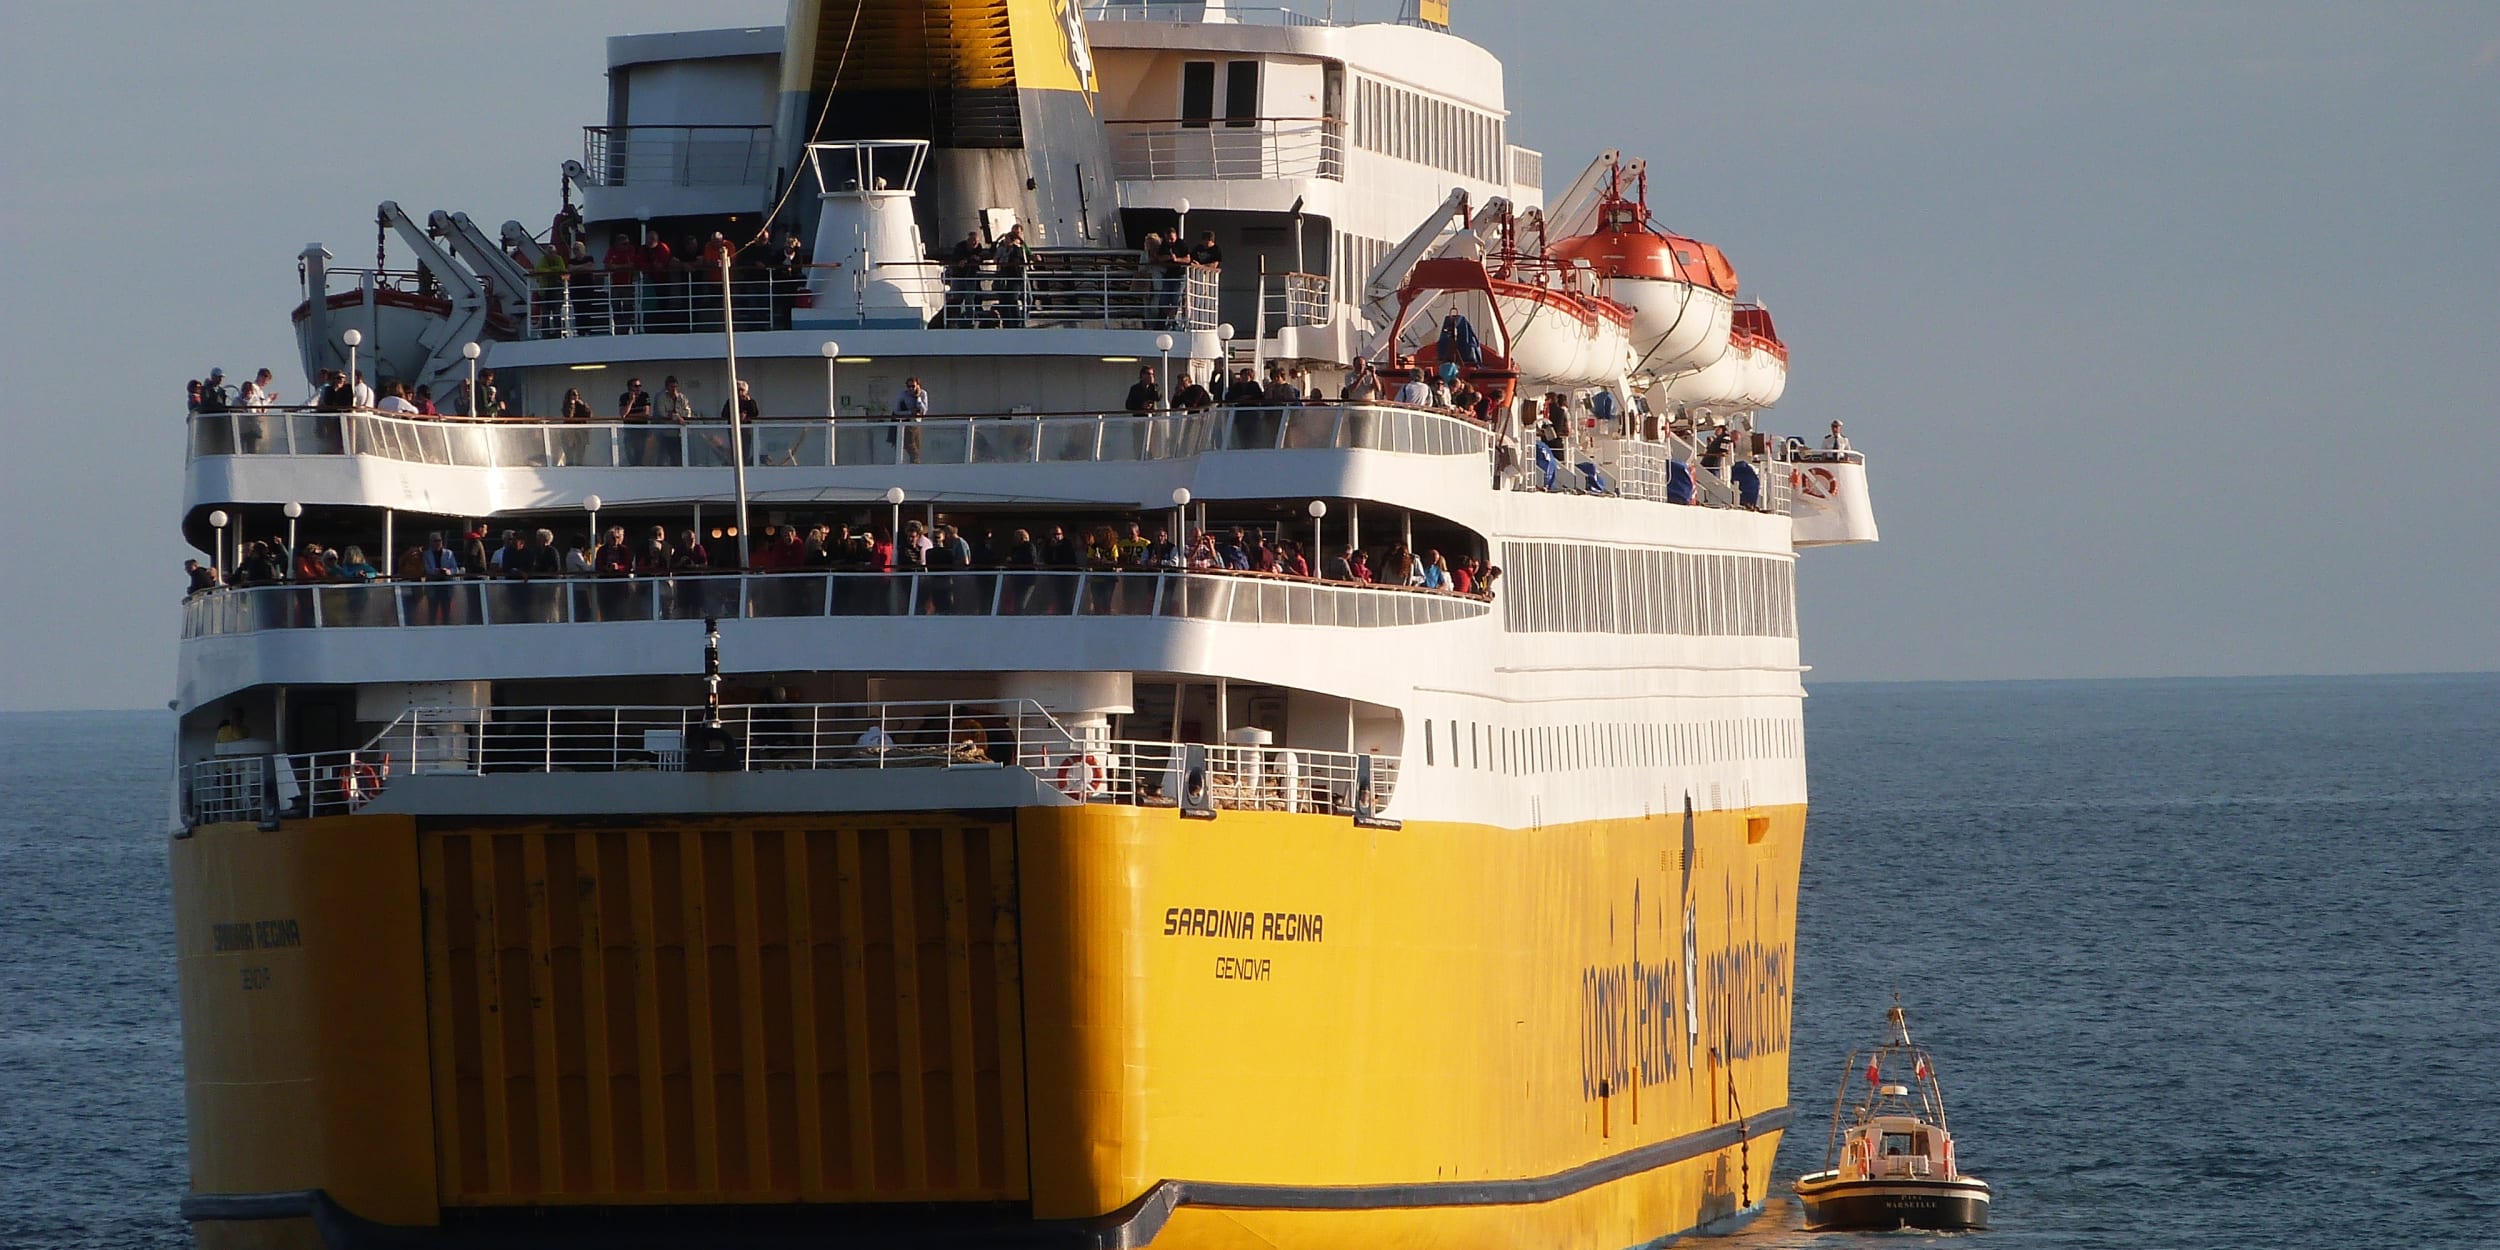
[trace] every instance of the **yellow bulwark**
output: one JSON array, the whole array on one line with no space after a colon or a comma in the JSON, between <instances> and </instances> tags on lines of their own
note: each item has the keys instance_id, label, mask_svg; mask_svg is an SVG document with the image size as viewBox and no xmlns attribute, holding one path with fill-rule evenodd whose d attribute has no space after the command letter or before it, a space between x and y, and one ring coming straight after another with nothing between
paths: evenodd
<instances>
[{"instance_id":1,"label":"yellow bulwark","mask_svg":"<svg viewBox=\"0 0 2500 1250\"><path fill-rule=\"evenodd\" d=\"M1155 1246L1627 1246L1692 1228L1762 1200L1787 1107L1789 986L1803 808L1700 813L1687 847L1682 813L1525 830L1448 823L1369 828L1343 816L1234 810L1202 823L1169 809L1093 805L962 813L488 820L372 815L202 828L173 842L197 1229L206 1247L317 1241L313 1219L279 1219L302 1194L358 1220L413 1229L555 1211L727 1206L952 1211Z\"/></svg>"},{"instance_id":2,"label":"yellow bulwark","mask_svg":"<svg viewBox=\"0 0 2500 1250\"><path fill-rule=\"evenodd\" d=\"M1093 90L1089 55L1085 47L1078 0L792 0L780 90L790 92L1019 88L1031 90Z\"/></svg>"}]
</instances>

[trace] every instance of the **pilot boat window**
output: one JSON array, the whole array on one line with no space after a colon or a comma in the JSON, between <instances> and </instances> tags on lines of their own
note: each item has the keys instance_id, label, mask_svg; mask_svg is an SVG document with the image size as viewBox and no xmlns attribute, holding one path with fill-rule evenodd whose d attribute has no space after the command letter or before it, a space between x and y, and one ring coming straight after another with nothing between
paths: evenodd
<instances>
[{"instance_id":1,"label":"pilot boat window","mask_svg":"<svg viewBox=\"0 0 2500 1250\"><path fill-rule=\"evenodd\" d=\"M1889 1156L1906 1155L1912 1153L1912 1135L1907 1132L1883 1134L1882 1154Z\"/></svg>"}]
</instances>

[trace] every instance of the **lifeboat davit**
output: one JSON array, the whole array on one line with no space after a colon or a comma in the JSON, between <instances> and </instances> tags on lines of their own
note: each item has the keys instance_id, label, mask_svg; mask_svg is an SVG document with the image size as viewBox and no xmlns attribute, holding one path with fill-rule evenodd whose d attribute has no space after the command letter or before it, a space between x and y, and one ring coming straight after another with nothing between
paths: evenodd
<instances>
[{"instance_id":1,"label":"lifeboat davit","mask_svg":"<svg viewBox=\"0 0 2500 1250\"><path fill-rule=\"evenodd\" d=\"M1524 387L1567 389L1611 384L1625 377L1629 364L1634 311L1607 296L1494 275L1480 260L1442 256L1417 263L1400 289L1400 310L1392 334L1404 357L1430 370L1442 363L1441 326L1448 311L1461 312L1477 335L1480 355L1476 361L1455 361L1464 372L1512 375Z\"/></svg>"},{"instance_id":2,"label":"lifeboat davit","mask_svg":"<svg viewBox=\"0 0 2500 1250\"><path fill-rule=\"evenodd\" d=\"M1631 342L1635 372L1660 376L1693 372L1716 363L1729 349L1737 276L1722 252L1711 244L1654 229L1642 199L1627 199L1611 186L1601 201L1593 231L1554 242L1547 250L1552 259L1569 266L1584 263L1603 284L1607 296L1633 310Z\"/></svg>"},{"instance_id":3,"label":"lifeboat davit","mask_svg":"<svg viewBox=\"0 0 2500 1250\"><path fill-rule=\"evenodd\" d=\"M1663 379L1651 388L1648 397L1654 405L1679 404L1689 409L1751 410L1773 406L1785 393L1789 352L1777 333L1768 310L1755 304L1733 309L1728 351L1716 361L1695 371Z\"/></svg>"}]
</instances>

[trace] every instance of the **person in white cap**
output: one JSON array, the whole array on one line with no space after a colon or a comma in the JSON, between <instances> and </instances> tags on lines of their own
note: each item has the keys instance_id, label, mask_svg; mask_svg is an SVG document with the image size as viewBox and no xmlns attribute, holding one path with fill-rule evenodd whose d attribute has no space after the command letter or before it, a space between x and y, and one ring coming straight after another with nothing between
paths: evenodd
<instances>
[{"instance_id":1,"label":"person in white cap","mask_svg":"<svg viewBox=\"0 0 2500 1250\"><path fill-rule=\"evenodd\" d=\"M1843 452L1851 450L1850 442L1843 433L1843 422L1836 420L1830 424L1830 432L1823 441L1823 449L1828 451Z\"/></svg>"}]
</instances>

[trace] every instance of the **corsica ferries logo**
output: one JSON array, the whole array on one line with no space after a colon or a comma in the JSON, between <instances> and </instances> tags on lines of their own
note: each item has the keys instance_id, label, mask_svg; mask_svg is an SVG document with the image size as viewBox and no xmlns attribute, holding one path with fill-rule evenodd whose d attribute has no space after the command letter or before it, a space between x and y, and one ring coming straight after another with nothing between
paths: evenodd
<instances>
[{"instance_id":1,"label":"corsica ferries logo","mask_svg":"<svg viewBox=\"0 0 2500 1250\"><path fill-rule=\"evenodd\" d=\"M1685 959L1696 959L1690 950L1653 961L1636 954L1631 961L1583 968L1581 1056L1584 1099L1596 1099L1668 1082L1717 1047L1731 1060L1786 1052L1789 1044L1791 996L1791 946L1742 940L1700 955L1691 966L1695 991L1688 997Z\"/></svg>"}]
</instances>

